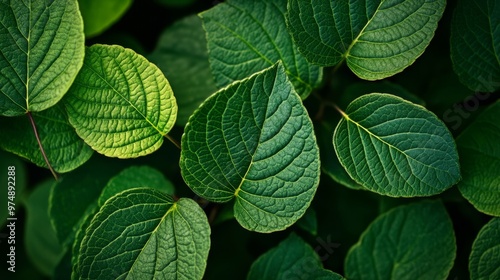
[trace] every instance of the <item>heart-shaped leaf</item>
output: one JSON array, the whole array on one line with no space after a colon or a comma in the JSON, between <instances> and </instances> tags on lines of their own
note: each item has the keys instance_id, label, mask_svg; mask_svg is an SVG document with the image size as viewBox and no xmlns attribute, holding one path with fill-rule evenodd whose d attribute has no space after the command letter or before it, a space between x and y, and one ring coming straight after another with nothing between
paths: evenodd
<instances>
[{"instance_id":1,"label":"heart-shaped leaf","mask_svg":"<svg viewBox=\"0 0 500 280\"><path fill-rule=\"evenodd\" d=\"M451 58L453 62L453 66L462 83L469 87L472 91L492 92L500 89L500 6L496 0L459 0L454 12L451 27L451 38L450 42L451 50Z\"/></svg>"},{"instance_id":2,"label":"heart-shaped leaf","mask_svg":"<svg viewBox=\"0 0 500 280\"><path fill-rule=\"evenodd\" d=\"M310 245L309 245L302 239L293 233L288 238L283 241L276 247L263 254L253 263L246 280L278 280L301 279L342 280L342 276L331 271L323 268L320 258Z\"/></svg>"},{"instance_id":3,"label":"heart-shaped leaf","mask_svg":"<svg viewBox=\"0 0 500 280\"><path fill-rule=\"evenodd\" d=\"M148 188L127 190L109 199L94 217L83 238L80 248L77 273L81 279L95 279L105 276L115 278L146 279L201 279L204 273L210 245L210 228L206 215L197 203L190 199L182 198L178 201L174 202L171 197L159 191Z\"/></svg>"},{"instance_id":4,"label":"heart-shaped leaf","mask_svg":"<svg viewBox=\"0 0 500 280\"><path fill-rule=\"evenodd\" d=\"M384 195L399 197L430 196L440 193L459 181L460 173L457 150L452 136L445 126L434 114L422 107L395 96L387 94L373 93L358 98L352 102L342 114L343 118L336 127L333 138L333 143L338 157L342 165L354 180L368 189Z\"/></svg>"},{"instance_id":5,"label":"heart-shaped leaf","mask_svg":"<svg viewBox=\"0 0 500 280\"><path fill-rule=\"evenodd\" d=\"M402 71L416 60L425 50L433 36L445 7L445 0L361 0L346 0L342 1L326 0L315 0L309 1L289 0L287 21L288 27L299 49L307 58L310 62L325 66L337 65L345 60L352 71L361 78L369 80L376 80L391 76Z\"/></svg>"},{"instance_id":6,"label":"heart-shaped leaf","mask_svg":"<svg viewBox=\"0 0 500 280\"><path fill-rule=\"evenodd\" d=\"M68 90L82 65L84 54L84 37L82 20L76 0L64 0L42 1L33 0L17 1L1 0L0 5L0 115L9 116L21 115L31 111L35 112L44 110L56 104Z\"/></svg>"},{"instance_id":7,"label":"heart-shaped leaf","mask_svg":"<svg viewBox=\"0 0 500 280\"><path fill-rule=\"evenodd\" d=\"M381 215L366 229L358 243L351 247L345 261L345 274L347 279L446 279L453 265L456 253L455 236L453 230L453 226L444 206L439 202L427 202L419 203L397 207Z\"/></svg>"},{"instance_id":8,"label":"heart-shaped leaf","mask_svg":"<svg viewBox=\"0 0 500 280\"><path fill-rule=\"evenodd\" d=\"M75 130L69 123L67 114L63 105L59 104L41 112L32 113L33 118L36 122L37 130L46 155L54 170L58 172L63 173L71 171L85 163L93 154L93 150L76 134ZM40 150L29 119L25 116L20 116L14 118L0 117L0 128L3 133L9 137L0 137L0 147L29 160L39 166L44 167L48 167Z\"/></svg>"},{"instance_id":9,"label":"heart-shaped leaf","mask_svg":"<svg viewBox=\"0 0 500 280\"><path fill-rule=\"evenodd\" d=\"M226 86L236 80L240 80L269 67L281 60L290 80L301 97L306 98L313 89L319 85L322 77L322 71L320 67L309 64L305 58L300 54L286 28L285 19L287 0L261 0L257 1L235 0L230 0L216 6L211 9L200 14L203 20L203 24L207 34L210 65L218 87Z\"/></svg>"},{"instance_id":10,"label":"heart-shaped leaf","mask_svg":"<svg viewBox=\"0 0 500 280\"><path fill-rule=\"evenodd\" d=\"M472 280L481 279L498 279L500 276L500 218L492 218L480 231L473 244L469 260L469 266L470 276Z\"/></svg>"},{"instance_id":11,"label":"heart-shaped leaf","mask_svg":"<svg viewBox=\"0 0 500 280\"><path fill-rule=\"evenodd\" d=\"M500 138L500 102L496 102L483 112L457 139L457 144L462 167L463 179L459 184L459 189L463 196L478 210L489 215L500 216L500 148L497 143Z\"/></svg>"},{"instance_id":12,"label":"heart-shaped leaf","mask_svg":"<svg viewBox=\"0 0 500 280\"><path fill-rule=\"evenodd\" d=\"M235 83L211 96L190 118L182 138L182 148L180 164L183 178L193 191L207 200L225 203L235 197L234 215L241 225L248 229L261 232L281 230L291 225L301 217L309 206L319 182L320 169L318 149L313 131L313 126L303 105L288 79L280 63L241 82Z\"/></svg>"},{"instance_id":13,"label":"heart-shaped leaf","mask_svg":"<svg viewBox=\"0 0 500 280\"><path fill-rule=\"evenodd\" d=\"M163 144L163 139L173 126L175 122L177 111L177 105L168 81L156 66L131 50L118 46L94 45L86 50L85 62L65 100L70 122L76 129L79 136L96 151L110 157L128 158L146 155L155 151Z\"/></svg>"}]
</instances>

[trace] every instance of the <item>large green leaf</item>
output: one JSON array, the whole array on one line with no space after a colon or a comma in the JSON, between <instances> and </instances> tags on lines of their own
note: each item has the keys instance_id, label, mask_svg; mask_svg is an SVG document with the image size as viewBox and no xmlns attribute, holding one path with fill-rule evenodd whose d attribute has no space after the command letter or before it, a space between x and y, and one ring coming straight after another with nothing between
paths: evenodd
<instances>
[{"instance_id":1,"label":"large green leaf","mask_svg":"<svg viewBox=\"0 0 500 280\"><path fill-rule=\"evenodd\" d=\"M68 90L82 65L84 54L84 42L83 25L76 0L61 0L45 1L27 0L23 1L13 0L0 0L0 115L9 116L21 115L31 111L41 111L50 107L57 103Z\"/></svg>"},{"instance_id":2,"label":"large green leaf","mask_svg":"<svg viewBox=\"0 0 500 280\"><path fill-rule=\"evenodd\" d=\"M286 0L262 0L256 1L232 0L218 5L211 9L200 14L203 20L203 24L207 34L210 64L217 84L221 88L236 80L240 80L271 66L280 60L282 61L290 80L301 97L306 98L314 87L319 86L322 76L322 71L320 67L309 64L296 48L286 28L285 18L286 10Z\"/></svg>"},{"instance_id":3,"label":"large green leaf","mask_svg":"<svg viewBox=\"0 0 500 280\"><path fill-rule=\"evenodd\" d=\"M27 217L25 231L25 248L30 259L41 272L48 276L52 276L55 268L64 255L65 251L59 243L55 232L52 227L48 212L49 198L50 190L56 182L52 179L37 186L26 201Z\"/></svg>"},{"instance_id":4,"label":"large green leaf","mask_svg":"<svg viewBox=\"0 0 500 280\"><path fill-rule=\"evenodd\" d=\"M451 31L451 56L454 68L462 83L469 87L472 91L492 92L500 89L500 3L496 0L459 0L453 15Z\"/></svg>"},{"instance_id":5,"label":"large green leaf","mask_svg":"<svg viewBox=\"0 0 500 280\"><path fill-rule=\"evenodd\" d=\"M42 144L47 157L54 170L61 173L68 172L78 167L87 161L93 153L93 150L76 134L75 130L69 123L67 113L62 105L58 104L46 110L32 114ZM41 152L30 121L27 116L20 116L14 118L0 117L0 129L4 134L10 137L0 137L0 147L29 160L39 166L44 167L48 167Z\"/></svg>"},{"instance_id":6,"label":"large green leaf","mask_svg":"<svg viewBox=\"0 0 500 280\"><path fill-rule=\"evenodd\" d=\"M125 13L132 4L132 0L108 0L104 1L100 0L78 0L80 9L83 19L84 25L84 29L86 37L91 37L100 34L108 28L115 22L119 20L121 16Z\"/></svg>"},{"instance_id":7,"label":"large green leaf","mask_svg":"<svg viewBox=\"0 0 500 280\"><path fill-rule=\"evenodd\" d=\"M177 111L177 105L168 81L156 66L131 50L119 46L95 45L86 50L85 62L65 100L70 122L76 129L79 136L96 151L110 157L128 158L141 156L149 154L157 150L163 142L163 138L170 130L175 122Z\"/></svg>"},{"instance_id":8,"label":"large green leaf","mask_svg":"<svg viewBox=\"0 0 500 280\"><path fill-rule=\"evenodd\" d=\"M481 279L500 279L500 218L492 218L480 231L472 246L472 251L469 260L469 266L470 276L472 280Z\"/></svg>"},{"instance_id":9,"label":"large green leaf","mask_svg":"<svg viewBox=\"0 0 500 280\"><path fill-rule=\"evenodd\" d=\"M132 189L123 192L107 201L93 219L83 238L78 259L78 272L81 279L177 279L201 279L204 273L210 245L210 229L206 215L197 203L192 200L183 198L175 202L168 195L153 189Z\"/></svg>"},{"instance_id":10,"label":"large green leaf","mask_svg":"<svg viewBox=\"0 0 500 280\"><path fill-rule=\"evenodd\" d=\"M459 184L459 189L463 196L478 210L489 215L500 216L500 148L497 143L500 138L500 102L496 102L480 115L457 139L457 143L462 169L463 179Z\"/></svg>"},{"instance_id":11,"label":"large green leaf","mask_svg":"<svg viewBox=\"0 0 500 280\"><path fill-rule=\"evenodd\" d=\"M288 238L283 241L276 247L263 254L253 263L246 280L262 280L315 279L328 280L343 279L343 277L329 270L323 268L320 258L310 245L293 233Z\"/></svg>"},{"instance_id":12,"label":"large green leaf","mask_svg":"<svg viewBox=\"0 0 500 280\"><path fill-rule=\"evenodd\" d=\"M157 44L156 48L149 57L152 62L158 65L168 79L175 94L179 110L177 118L177 124L184 126L187 122L189 117L194 111L206 98L217 90L215 83L209 64L206 37L202 25L201 19L197 15L192 15L175 23L164 31Z\"/></svg>"},{"instance_id":13,"label":"large green leaf","mask_svg":"<svg viewBox=\"0 0 500 280\"><path fill-rule=\"evenodd\" d=\"M234 214L239 223L247 229L262 232L281 230L291 225L301 217L309 206L318 185L320 172L319 156L312 125L306 111L288 79L280 63L240 82L235 83L211 96L190 118L182 138L182 148L180 164L183 178L193 191L207 200L225 203L235 197Z\"/></svg>"},{"instance_id":14,"label":"large green leaf","mask_svg":"<svg viewBox=\"0 0 500 280\"><path fill-rule=\"evenodd\" d=\"M352 71L361 78L369 80L383 79L400 72L410 65L422 54L432 38L438 22L441 17L445 7L445 0L348 0L343 1L325 0L314 0L310 1L290 0L288 6L287 24L296 44L309 61L324 66L337 65L345 60Z\"/></svg>"},{"instance_id":15,"label":"large green leaf","mask_svg":"<svg viewBox=\"0 0 500 280\"><path fill-rule=\"evenodd\" d=\"M112 178L110 180L104 188L98 200L99 207L101 206L110 198L116 194L131 188L147 187L156 189L170 195L174 194L174 185L169 181L157 170L148 166L133 166L124 170Z\"/></svg>"},{"instance_id":16,"label":"large green leaf","mask_svg":"<svg viewBox=\"0 0 500 280\"><path fill-rule=\"evenodd\" d=\"M454 140L444 124L432 113L424 108L392 95L387 94L373 93L361 97L353 101L342 114L343 118L336 127L333 138L335 150L342 165L354 180L368 189L381 194L397 197L429 196L440 193L459 181L460 175L458 156Z\"/></svg>"},{"instance_id":17,"label":"large green leaf","mask_svg":"<svg viewBox=\"0 0 500 280\"><path fill-rule=\"evenodd\" d=\"M438 202L422 202L414 204L397 207L379 216L366 230L362 235L358 243L351 247L345 262L345 274L347 279L446 279L453 265L456 252L455 238L451 221L442 203Z\"/></svg>"}]
</instances>

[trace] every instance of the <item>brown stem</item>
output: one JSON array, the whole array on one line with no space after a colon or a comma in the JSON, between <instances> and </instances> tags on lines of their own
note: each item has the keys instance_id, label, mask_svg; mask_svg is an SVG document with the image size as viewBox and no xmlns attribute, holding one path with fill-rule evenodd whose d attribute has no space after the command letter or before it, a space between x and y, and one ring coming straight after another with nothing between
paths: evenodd
<instances>
[{"instance_id":1,"label":"brown stem","mask_svg":"<svg viewBox=\"0 0 500 280\"><path fill-rule=\"evenodd\" d=\"M35 122L30 111L27 114L32 126L36 139L43 157L49 169L57 182L58 178L57 174L52 167L48 159L44 149L41 142L35 123Z\"/></svg>"},{"instance_id":2,"label":"brown stem","mask_svg":"<svg viewBox=\"0 0 500 280\"><path fill-rule=\"evenodd\" d=\"M167 134L167 135L164 136L178 148L181 149L181 146L179 142Z\"/></svg>"}]
</instances>

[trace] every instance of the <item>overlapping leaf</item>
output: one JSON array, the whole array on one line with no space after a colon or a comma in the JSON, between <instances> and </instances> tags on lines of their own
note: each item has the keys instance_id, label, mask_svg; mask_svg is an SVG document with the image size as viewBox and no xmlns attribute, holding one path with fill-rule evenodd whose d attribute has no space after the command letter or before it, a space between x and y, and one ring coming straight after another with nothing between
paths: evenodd
<instances>
[{"instance_id":1,"label":"overlapping leaf","mask_svg":"<svg viewBox=\"0 0 500 280\"><path fill-rule=\"evenodd\" d=\"M206 215L196 202L190 199L181 199L175 202L168 196L163 193L153 189L131 189L118 194L106 202L93 219L85 234L81 244L76 273L82 279L96 279L106 276L114 278L149 279L201 279L204 273L210 245L210 229Z\"/></svg>"},{"instance_id":2,"label":"overlapping leaf","mask_svg":"<svg viewBox=\"0 0 500 280\"><path fill-rule=\"evenodd\" d=\"M347 279L446 279L455 259L456 249L453 226L444 206L439 202L423 202L414 204L397 207L379 216L362 235L358 243L351 248L346 258L345 267L345 274Z\"/></svg>"},{"instance_id":3,"label":"overlapping leaf","mask_svg":"<svg viewBox=\"0 0 500 280\"><path fill-rule=\"evenodd\" d=\"M472 280L481 279L496 279L500 277L500 218L493 218L481 229L473 244L471 254L469 260L469 266L470 276Z\"/></svg>"},{"instance_id":4,"label":"overlapping leaf","mask_svg":"<svg viewBox=\"0 0 500 280\"><path fill-rule=\"evenodd\" d=\"M79 136L96 151L110 157L129 158L150 154L159 148L163 142L163 138L171 129L175 122L177 111L177 106L170 85L159 69L144 58L131 50L118 46L95 45L87 49L84 64L65 100L70 122L76 129Z\"/></svg>"},{"instance_id":5,"label":"overlapping leaf","mask_svg":"<svg viewBox=\"0 0 500 280\"><path fill-rule=\"evenodd\" d=\"M36 123L37 130L46 155L51 165L55 171L62 173L71 171L83 164L92 156L93 150L76 134L75 130L69 123L67 113L62 105L58 104L46 110L32 114L33 118ZM9 137L0 137L0 147L29 160L39 166L44 167L48 167L41 152L30 121L25 115L13 118L0 117L0 128L4 135L9 135Z\"/></svg>"},{"instance_id":6,"label":"overlapping leaf","mask_svg":"<svg viewBox=\"0 0 500 280\"><path fill-rule=\"evenodd\" d=\"M258 258L251 266L247 279L251 280L255 279L260 280L316 279L327 280L343 279L343 277L329 270L323 268L319 257L312 247L299 237L292 233L288 238L283 241L276 247L270 250Z\"/></svg>"},{"instance_id":7,"label":"overlapping leaf","mask_svg":"<svg viewBox=\"0 0 500 280\"><path fill-rule=\"evenodd\" d=\"M84 54L84 43L83 24L76 0L38 1L34 0L18 1L0 0L0 115L9 116L15 116L24 114L30 111L42 111L56 104L68 90L82 65Z\"/></svg>"},{"instance_id":8,"label":"overlapping leaf","mask_svg":"<svg viewBox=\"0 0 500 280\"><path fill-rule=\"evenodd\" d=\"M337 65L345 59L350 69L358 76L363 79L372 80L380 79L391 76L401 71L413 63L423 52L428 45L433 36L445 7L445 0L361 0L338 1L330 0L316 0L310 1L290 0L288 6L288 14L287 19L288 27L299 49L307 58L311 62L325 66Z\"/></svg>"},{"instance_id":9,"label":"overlapping leaf","mask_svg":"<svg viewBox=\"0 0 500 280\"><path fill-rule=\"evenodd\" d=\"M463 179L459 184L459 190L466 199L480 211L489 215L500 216L500 148L497 143L500 138L500 102L496 102L485 111L456 139L462 167Z\"/></svg>"},{"instance_id":10,"label":"overlapping leaf","mask_svg":"<svg viewBox=\"0 0 500 280\"><path fill-rule=\"evenodd\" d=\"M451 27L451 56L453 63L454 69L462 82L464 84L474 91L492 92L500 88L500 4L495 0L459 0L454 12Z\"/></svg>"},{"instance_id":11,"label":"overlapping leaf","mask_svg":"<svg viewBox=\"0 0 500 280\"><path fill-rule=\"evenodd\" d=\"M301 97L306 98L314 87L319 86L322 76L321 67L309 64L296 48L286 28L285 19L287 0L261 0L257 1L231 0L218 5L211 9L200 14L203 20L203 24L207 34L210 64L217 84L221 88L236 80L240 80L271 66L280 60L282 61L290 80Z\"/></svg>"},{"instance_id":12,"label":"overlapping leaf","mask_svg":"<svg viewBox=\"0 0 500 280\"><path fill-rule=\"evenodd\" d=\"M235 197L234 216L244 228L261 232L268 232L284 229L292 224L303 215L312 200L319 181L320 170L318 151L311 122L306 111L288 79L280 63L270 68L218 92L208 99L193 115L188 122L182 140L182 148L180 164L183 177L192 190L202 197L212 201L226 202Z\"/></svg>"},{"instance_id":13,"label":"overlapping leaf","mask_svg":"<svg viewBox=\"0 0 500 280\"><path fill-rule=\"evenodd\" d=\"M440 193L459 181L460 177L459 162L454 140L444 124L432 113L424 108L392 95L387 94L373 93L361 97L353 101L342 114L343 118L336 127L333 139L335 150L342 165L354 180L368 189L381 194L397 197L428 196Z\"/></svg>"},{"instance_id":14,"label":"overlapping leaf","mask_svg":"<svg viewBox=\"0 0 500 280\"><path fill-rule=\"evenodd\" d=\"M132 0L108 0L104 1L96 0L78 0L80 9L83 19L84 25L84 29L86 37L91 37L100 34L108 28L124 14L132 4Z\"/></svg>"}]
</instances>

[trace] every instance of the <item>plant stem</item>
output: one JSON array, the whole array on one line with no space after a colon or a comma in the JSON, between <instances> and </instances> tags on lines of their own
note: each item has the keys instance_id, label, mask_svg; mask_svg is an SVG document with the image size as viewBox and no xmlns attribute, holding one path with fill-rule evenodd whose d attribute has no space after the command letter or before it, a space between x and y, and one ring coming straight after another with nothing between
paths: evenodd
<instances>
[{"instance_id":1,"label":"plant stem","mask_svg":"<svg viewBox=\"0 0 500 280\"><path fill-rule=\"evenodd\" d=\"M178 148L181 149L181 146L179 142L167 134L167 135L164 136Z\"/></svg>"},{"instance_id":2,"label":"plant stem","mask_svg":"<svg viewBox=\"0 0 500 280\"><path fill-rule=\"evenodd\" d=\"M58 176L57 174L52 167L48 159L42 144L36 127L35 122L30 111L27 114L32 126L35 136L39 146L40 150L49 170L50 170L56 181L58 180Z\"/></svg>"}]
</instances>

